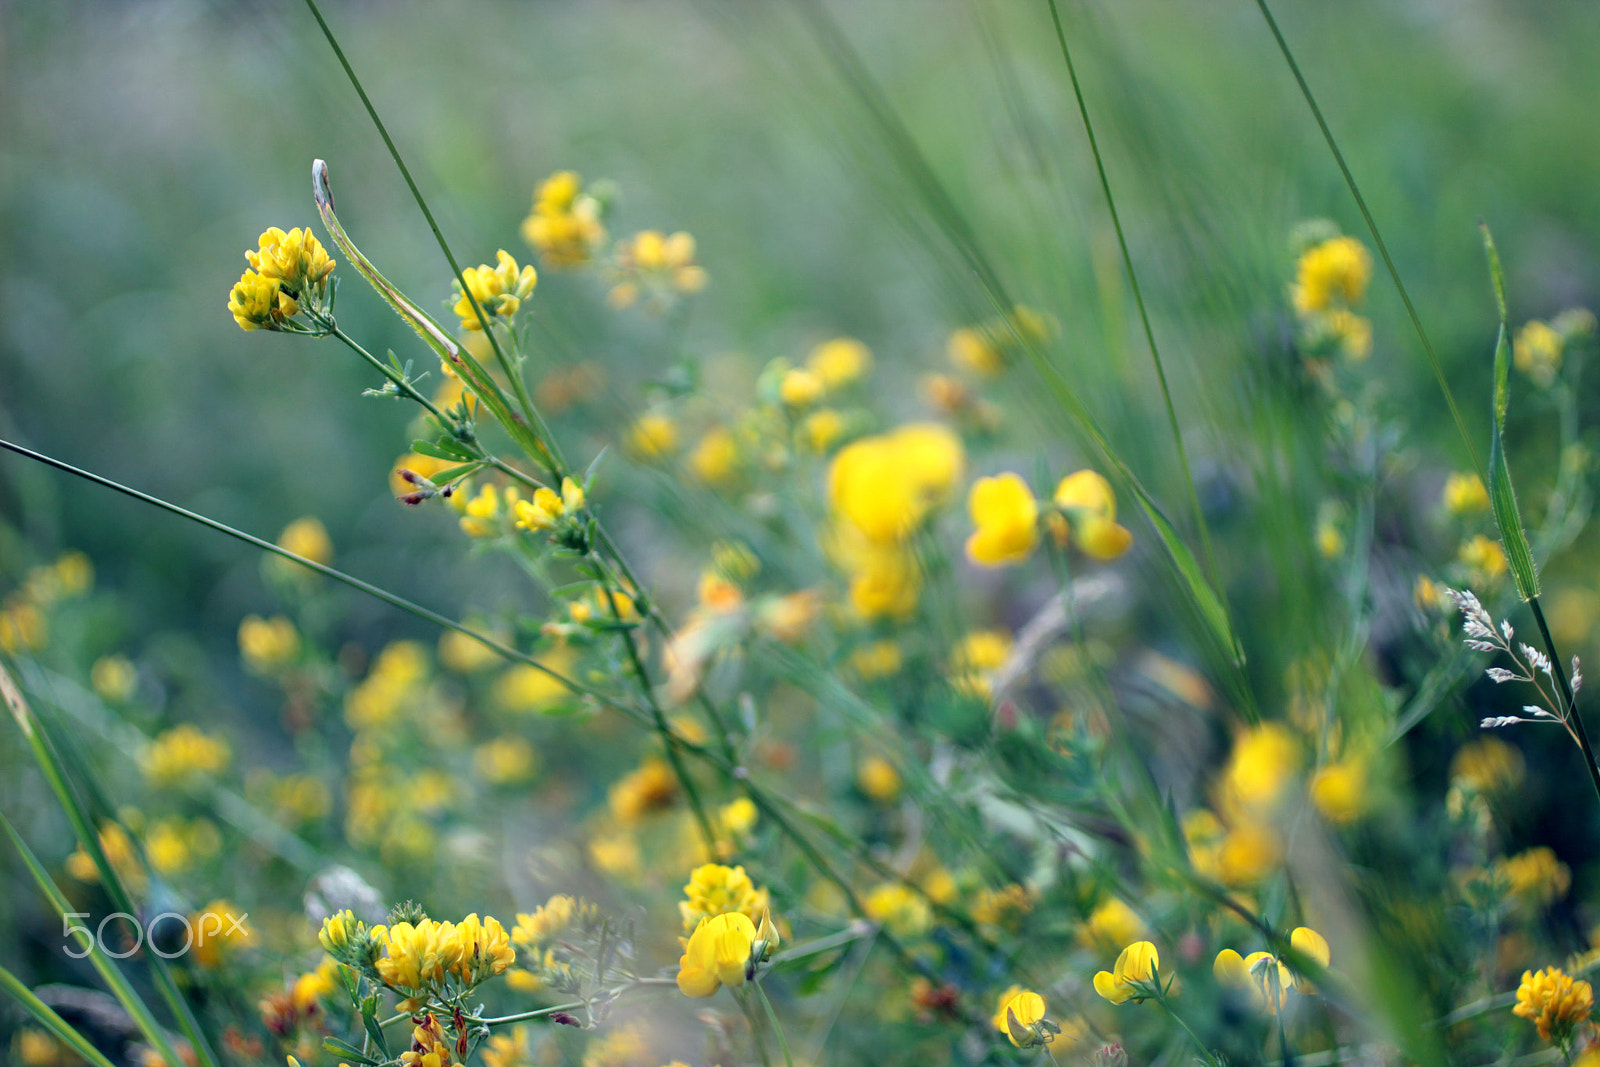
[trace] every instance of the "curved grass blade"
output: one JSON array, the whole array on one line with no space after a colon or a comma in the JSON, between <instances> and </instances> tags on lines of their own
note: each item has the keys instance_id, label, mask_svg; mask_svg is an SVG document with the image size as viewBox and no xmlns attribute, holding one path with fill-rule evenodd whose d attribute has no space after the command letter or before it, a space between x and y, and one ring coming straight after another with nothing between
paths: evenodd
<instances>
[{"instance_id":1,"label":"curved grass blade","mask_svg":"<svg viewBox=\"0 0 1600 1067\"><path fill-rule=\"evenodd\" d=\"M1491 232L1486 224L1480 223L1485 250L1499 315L1499 327L1494 356L1494 384L1492 429L1487 487L1508 565L1522 601L1530 601L1539 595L1538 574L1521 516L1504 449L1503 432L1509 397L1509 372L1511 360L1507 307L1502 266Z\"/></svg>"},{"instance_id":2,"label":"curved grass blade","mask_svg":"<svg viewBox=\"0 0 1600 1067\"><path fill-rule=\"evenodd\" d=\"M0 812L0 827L5 830L39 887L79 944L86 951L88 959L144 1037L171 1067L185 1067L184 1062L174 1049L165 1031L156 1021L143 1001L118 968L84 927L71 924L70 905L33 853L4 814ZM206 1050L207 1059L201 1061L215 1065L215 1058Z\"/></svg>"},{"instance_id":3,"label":"curved grass blade","mask_svg":"<svg viewBox=\"0 0 1600 1067\"><path fill-rule=\"evenodd\" d=\"M33 1018L94 1067L113 1067L110 1061L93 1045L38 997L14 975L4 967L0 965L0 988L12 995Z\"/></svg>"}]
</instances>

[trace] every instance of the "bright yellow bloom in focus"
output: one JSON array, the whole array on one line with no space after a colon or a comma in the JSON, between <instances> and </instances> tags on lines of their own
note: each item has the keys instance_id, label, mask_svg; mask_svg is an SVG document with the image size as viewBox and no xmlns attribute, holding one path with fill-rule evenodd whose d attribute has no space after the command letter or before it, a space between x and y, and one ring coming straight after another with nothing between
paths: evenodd
<instances>
[{"instance_id":1,"label":"bright yellow bloom in focus","mask_svg":"<svg viewBox=\"0 0 1600 1067\"><path fill-rule=\"evenodd\" d=\"M1448 511L1453 514L1464 514L1475 511L1487 510L1490 506L1490 502L1485 485L1475 472L1453 472L1447 477L1443 491L1443 501Z\"/></svg>"},{"instance_id":2,"label":"bright yellow bloom in focus","mask_svg":"<svg viewBox=\"0 0 1600 1067\"><path fill-rule=\"evenodd\" d=\"M860 341L846 337L840 337L820 344L811 351L806 362L807 368L821 380L826 390L831 391L850 384L859 379L871 370L872 356L870 349Z\"/></svg>"},{"instance_id":3,"label":"bright yellow bloom in focus","mask_svg":"<svg viewBox=\"0 0 1600 1067\"><path fill-rule=\"evenodd\" d=\"M754 922L771 906L766 888L757 889L742 866L730 867L708 862L692 871L689 883L683 887L687 899L678 903L685 931L690 929L705 918L737 912Z\"/></svg>"},{"instance_id":4,"label":"bright yellow bloom in focus","mask_svg":"<svg viewBox=\"0 0 1600 1067\"><path fill-rule=\"evenodd\" d=\"M1038 504L1026 482L1018 475L1008 472L995 477L980 478L973 485L968 498L969 513L976 529L966 542L966 554L973 562L983 566L996 567L1021 562L1031 554L1038 542Z\"/></svg>"},{"instance_id":5,"label":"bright yellow bloom in focus","mask_svg":"<svg viewBox=\"0 0 1600 1067\"><path fill-rule=\"evenodd\" d=\"M1045 1017L1047 1006L1044 998L1032 991L1014 986L1001 995L996 1013L992 1021L997 1030L1005 1034L1014 1046L1027 1047L1038 1042L1038 1038L1031 1028ZM1010 1023L1013 1018L1025 1031L1020 1034L1013 1032Z\"/></svg>"},{"instance_id":6,"label":"bright yellow bloom in focus","mask_svg":"<svg viewBox=\"0 0 1600 1067\"><path fill-rule=\"evenodd\" d=\"M284 616L263 619L253 614L242 619L238 632L238 643L241 655L250 669L257 673L267 675L289 665L297 658L300 648L300 638L292 622Z\"/></svg>"},{"instance_id":7,"label":"bright yellow bloom in focus","mask_svg":"<svg viewBox=\"0 0 1600 1067\"><path fill-rule=\"evenodd\" d=\"M1292 302L1297 313L1304 316L1333 309L1340 306L1353 307L1361 303L1371 276L1372 266L1371 255L1362 243L1352 237L1340 236L1321 242L1300 255L1296 268L1296 281L1291 291Z\"/></svg>"},{"instance_id":8,"label":"bright yellow bloom in focus","mask_svg":"<svg viewBox=\"0 0 1600 1067\"><path fill-rule=\"evenodd\" d=\"M277 281L294 296L305 298L308 289L319 296L336 264L308 228L295 228L286 232L273 226L259 236L259 251L246 251L246 257L251 266L261 277Z\"/></svg>"},{"instance_id":9,"label":"bright yellow bloom in focus","mask_svg":"<svg viewBox=\"0 0 1600 1067\"><path fill-rule=\"evenodd\" d=\"M1512 1013L1536 1023L1540 1037L1548 1042L1563 1044L1570 1039L1578 1025L1588 1019L1593 1006L1592 988L1587 981L1576 981L1558 968L1548 967L1538 972L1524 971L1516 996L1517 1001Z\"/></svg>"},{"instance_id":10,"label":"bright yellow bloom in focus","mask_svg":"<svg viewBox=\"0 0 1600 1067\"><path fill-rule=\"evenodd\" d=\"M238 325L247 332L259 329L279 330L282 324L299 312L298 303L282 289L278 281L263 277L254 271L246 270L231 290L227 307Z\"/></svg>"},{"instance_id":11,"label":"bright yellow bloom in focus","mask_svg":"<svg viewBox=\"0 0 1600 1067\"><path fill-rule=\"evenodd\" d=\"M531 296L537 281L537 273L532 265L520 267L511 255L502 249L497 251L497 265L493 267L486 265L466 268L461 272L467 287L463 292L460 279L454 283L459 296L452 310L460 317L463 329L482 331L485 322L473 307L472 298L476 300L483 314L493 319L509 320L519 310L521 302Z\"/></svg>"},{"instance_id":12,"label":"bright yellow bloom in focus","mask_svg":"<svg viewBox=\"0 0 1600 1067\"><path fill-rule=\"evenodd\" d=\"M146 750L142 761L144 772L151 784L158 787L175 785L194 777L215 776L225 770L231 762L231 748L225 740L207 735L191 724L183 724L161 734L152 741Z\"/></svg>"},{"instance_id":13,"label":"bright yellow bloom in focus","mask_svg":"<svg viewBox=\"0 0 1600 1067\"><path fill-rule=\"evenodd\" d=\"M688 940L677 977L677 984L684 995L697 998L712 996L721 985L736 986L743 984L752 963L752 948L758 939L756 925L743 913L732 912L702 918Z\"/></svg>"},{"instance_id":14,"label":"bright yellow bloom in focus","mask_svg":"<svg viewBox=\"0 0 1600 1067\"><path fill-rule=\"evenodd\" d=\"M583 509L586 498L584 490L571 477L564 477L562 483L561 493L559 497L551 488L541 486L535 491L532 502L519 500L514 506L517 528L533 531L548 530L555 526L558 519Z\"/></svg>"},{"instance_id":15,"label":"bright yellow bloom in focus","mask_svg":"<svg viewBox=\"0 0 1600 1067\"><path fill-rule=\"evenodd\" d=\"M1118 957L1111 972L1098 971L1093 980L1094 989L1102 997L1115 1004L1121 1004L1131 999L1138 1003L1144 999L1131 983L1159 982L1159 958L1155 946L1150 941L1138 941L1124 948Z\"/></svg>"},{"instance_id":16,"label":"bright yellow bloom in focus","mask_svg":"<svg viewBox=\"0 0 1600 1067\"><path fill-rule=\"evenodd\" d=\"M1106 561L1119 557L1132 545L1131 531L1116 523L1116 505L1114 492L1109 482L1096 471L1085 469L1069 475L1059 483L1053 496L1053 504L1064 515L1065 527L1058 522L1052 525L1058 541L1065 547L1069 536L1084 553L1094 559Z\"/></svg>"}]
</instances>

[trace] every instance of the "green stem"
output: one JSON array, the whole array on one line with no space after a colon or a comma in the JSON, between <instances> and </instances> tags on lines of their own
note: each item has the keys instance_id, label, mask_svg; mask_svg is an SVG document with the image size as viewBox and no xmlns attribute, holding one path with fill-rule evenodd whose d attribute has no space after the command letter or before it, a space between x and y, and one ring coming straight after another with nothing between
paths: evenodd
<instances>
[{"instance_id":1,"label":"green stem","mask_svg":"<svg viewBox=\"0 0 1600 1067\"><path fill-rule=\"evenodd\" d=\"M0 988L11 994L32 1017L94 1067L113 1067L110 1061L84 1037L38 997L8 970L0 965Z\"/></svg>"},{"instance_id":2,"label":"green stem","mask_svg":"<svg viewBox=\"0 0 1600 1067\"><path fill-rule=\"evenodd\" d=\"M1209 1067L1223 1067L1182 1017L1172 1008L1165 991L1160 989L1160 976L1155 976L1151 987L1156 990L1156 1001L1190 1038L1195 1047Z\"/></svg>"},{"instance_id":3,"label":"green stem","mask_svg":"<svg viewBox=\"0 0 1600 1067\"><path fill-rule=\"evenodd\" d=\"M1476 450L1444 373L1443 368L1364 198L1320 108L1290 48L1265 0L1255 0L1316 122L1353 198L1400 297L1436 378L1458 432L1481 479L1488 485L1486 469Z\"/></svg>"},{"instance_id":4,"label":"green stem","mask_svg":"<svg viewBox=\"0 0 1600 1067\"><path fill-rule=\"evenodd\" d=\"M1132 291L1157 375L1171 432L1174 440L1206 562L1207 576L1214 588L1221 588L1217 567L1209 531L1188 457L1164 367L1111 187L1064 30L1056 0L1048 0L1056 35L1069 76Z\"/></svg>"},{"instance_id":5,"label":"green stem","mask_svg":"<svg viewBox=\"0 0 1600 1067\"><path fill-rule=\"evenodd\" d=\"M766 1016L779 1044L786 1067L794 1067L792 1055L783 1030L770 1001L761 983L758 979L754 983L757 994L765 1011Z\"/></svg>"},{"instance_id":6,"label":"green stem","mask_svg":"<svg viewBox=\"0 0 1600 1067\"><path fill-rule=\"evenodd\" d=\"M1600 767L1590 743L1584 723L1575 705L1575 700L1561 659L1557 651L1538 598L1534 596L1529 602L1554 673L1566 713L1566 717L1575 729L1574 735L1582 752L1596 795L1600 799Z\"/></svg>"},{"instance_id":7,"label":"green stem","mask_svg":"<svg viewBox=\"0 0 1600 1067\"><path fill-rule=\"evenodd\" d=\"M731 988L729 989L745 1015L751 1030L752 1039L757 1051L763 1067L772 1067L770 1056L761 1034L761 1029L758 1018L749 1002L749 998L744 990Z\"/></svg>"}]
</instances>

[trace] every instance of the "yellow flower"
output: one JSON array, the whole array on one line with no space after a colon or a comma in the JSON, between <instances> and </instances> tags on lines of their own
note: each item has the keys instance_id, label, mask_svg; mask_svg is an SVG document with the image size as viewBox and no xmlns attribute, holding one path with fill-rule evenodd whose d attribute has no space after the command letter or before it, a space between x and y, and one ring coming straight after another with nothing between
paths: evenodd
<instances>
[{"instance_id":1,"label":"yellow flower","mask_svg":"<svg viewBox=\"0 0 1600 1067\"><path fill-rule=\"evenodd\" d=\"M1301 255L1296 265L1296 281L1290 293L1296 312L1303 316L1330 310L1338 306L1353 307L1362 302L1371 274L1372 266L1371 255L1362 243L1353 238L1342 236L1324 241L1310 248Z\"/></svg>"},{"instance_id":2,"label":"yellow flower","mask_svg":"<svg viewBox=\"0 0 1600 1067\"><path fill-rule=\"evenodd\" d=\"M532 211L522 224L521 233L525 240L540 252L545 263L553 267L573 267L589 261L606 238L605 231L600 221L601 204L594 196L583 194L581 177L572 171L561 171L551 175L536 191Z\"/></svg>"},{"instance_id":3,"label":"yellow flower","mask_svg":"<svg viewBox=\"0 0 1600 1067\"><path fill-rule=\"evenodd\" d=\"M635 825L644 814L669 808L677 797L678 783L676 776L666 761L654 756L644 758L638 768L622 778L609 789L608 800L611 812L618 823L625 827Z\"/></svg>"},{"instance_id":4,"label":"yellow flower","mask_svg":"<svg viewBox=\"0 0 1600 1067\"><path fill-rule=\"evenodd\" d=\"M486 782L496 785L508 785L522 782L532 777L537 766L537 755L531 743L519 736L506 734L481 744L474 751L474 767L478 775Z\"/></svg>"},{"instance_id":5,"label":"yellow flower","mask_svg":"<svg viewBox=\"0 0 1600 1067\"><path fill-rule=\"evenodd\" d=\"M1214 856L1217 877L1227 885L1233 886L1254 884L1267 875L1282 860L1283 848L1278 836L1268 827L1258 823L1246 821L1228 831L1217 847ZM1196 862L1198 868L1200 857L1197 853Z\"/></svg>"},{"instance_id":6,"label":"yellow flower","mask_svg":"<svg viewBox=\"0 0 1600 1067\"><path fill-rule=\"evenodd\" d=\"M719 485L729 482L736 470L740 452L734 434L725 427L712 427L704 436L689 456L688 462L695 474L708 484Z\"/></svg>"},{"instance_id":7,"label":"yellow flower","mask_svg":"<svg viewBox=\"0 0 1600 1067\"><path fill-rule=\"evenodd\" d=\"M908 553L897 548L870 548L861 551L848 561L851 572L849 595L852 608L864 619L888 617L903 618L916 609L921 585L921 573L914 558Z\"/></svg>"},{"instance_id":8,"label":"yellow flower","mask_svg":"<svg viewBox=\"0 0 1600 1067\"><path fill-rule=\"evenodd\" d=\"M1092 558L1104 561L1114 559L1126 552L1132 542L1131 532L1115 522L1116 506L1114 493L1109 482L1096 471L1084 469L1067 476L1057 485L1052 502L1065 518L1065 526L1058 524L1054 527L1058 541L1065 545L1067 530L1083 552Z\"/></svg>"},{"instance_id":9,"label":"yellow flower","mask_svg":"<svg viewBox=\"0 0 1600 1067\"><path fill-rule=\"evenodd\" d=\"M1490 501L1485 487L1481 479L1473 472L1451 472L1446 480L1443 492L1443 501L1448 511L1453 514L1464 514L1475 511L1487 510L1490 506Z\"/></svg>"},{"instance_id":10,"label":"yellow flower","mask_svg":"<svg viewBox=\"0 0 1600 1067\"><path fill-rule=\"evenodd\" d=\"M345 721L353 729L381 726L393 719L408 697L420 689L427 676L427 656L421 645L411 641L395 641L386 646L373 661L367 677L345 696Z\"/></svg>"},{"instance_id":11,"label":"yellow flower","mask_svg":"<svg viewBox=\"0 0 1600 1067\"><path fill-rule=\"evenodd\" d=\"M469 674L500 661L500 654L477 640L457 631L447 630L441 636L438 643L438 655L440 663L449 670L462 674Z\"/></svg>"},{"instance_id":12,"label":"yellow flower","mask_svg":"<svg viewBox=\"0 0 1600 1067\"><path fill-rule=\"evenodd\" d=\"M508 1032L493 1034L487 1038L482 1048L483 1067L532 1067L533 1061L528 1052L528 1028L523 1025L517 1025Z\"/></svg>"},{"instance_id":13,"label":"yellow flower","mask_svg":"<svg viewBox=\"0 0 1600 1067\"><path fill-rule=\"evenodd\" d=\"M1034 908L1034 893L1026 887L1013 883L999 889L982 888L971 904L970 913L973 920L979 924L1005 927L1014 931Z\"/></svg>"},{"instance_id":14,"label":"yellow flower","mask_svg":"<svg viewBox=\"0 0 1600 1067\"><path fill-rule=\"evenodd\" d=\"M287 617L277 616L267 620L251 614L241 621L238 633L238 643L242 657L250 669L260 674L270 674L293 663L298 656L300 648L299 636L292 622Z\"/></svg>"},{"instance_id":15,"label":"yellow flower","mask_svg":"<svg viewBox=\"0 0 1600 1067\"><path fill-rule=\"evenodd\" d=\"M996 567L1021 562L1031 554L1038 542L1038 504L1028 486L1017 474L1007 472L995 477L980 478L972 487L968 500L969 512L976 529L966 543L966 553L972 561L983 566Z\"/></svg>"},{"instance_id":16,"label":"yellow flower","mask_svg":"<svg viewBox=\"0 0 1600 1067\"><path fill-rule=\"evenodd\" d=\"M1480 586L1490 584L1507 571L1507 561L1500 543L1479 534L1461 544L1458 550L1458 559L1473 571L1476 577L1482 580L1473 583Z\"/></svg>"},{"instance_id":17,"label":"yellow flower","mask_svg":"<svg viewBox=\"0 0 1600 1067\"><path fill-rule=\"evenodd\" d=\"M227 307L238 325L247 332L261 329L280 330L283 324L299 312L298 302L281 289L279 281L263 277L254 271L246 270L231 290Z\"/></svg>"},{"instance_id":18,"label":"yellow flower","mask_svg":"<svg viewBox=\"0 0 1600 1067\"><path fill-rule=\"evenodd\" d=\"M259 251L246 251L246 257L251 266L261 277L278 282L291 296L303 298L310 294L318 299L325 290L327 279L336 265L309 229L294 228L286 232L274 226L261 234L259 240Z\"/></svg>"},{"instance_id":19,"label":"yellow flower","mask_svg":"<svg viewBox=\"0 0 1600 1067\"><path fill-rule=\"evenodd\" d=\"M841 450L830 464L828 479L829 502L834 515L869 542L880 545L898 543L915 531L931 510L946 500L963 467L964 455L960 441L947 428L934 424L908 424L886 434L859 439Z\"/></svg>"},{"instance_id":20,"label":"yellow flower","mask_svg":"<svg viewBox=\"0 0 1600 1067\"><path fill-rule=\"evenodd\" d=\"M91 683L96 693L107 701L118 702L128 699L136 689L138 677L137 670L128 658L118 655L109 655L96 660L90 671Z\"/></svg>"},{"instance_id":21,"label":"yellow flower","mask_svg":"<svg viewBox=\"0 0 1600 1067\"><path fill-rule=\"evenodd\" d=\"M1224 791L1229 802L1240 806L1247 811L1261 811L1273 805L1299 767L1299 746L1293 734L1281 724L1268 723L1242 734L1235 742L1224 776Z\"/></svg>"},{"instance_id":22,"label":"yellow flower","mask_svg":"<svg viewBox=\"0 0 1600 1067\"><path fill-rule=\"evenodd\" d=\"M855 650L850 657L850 665L863 680L871 680L883 677L899 672L902 662L902 655L898 644L890 639L871 643Z\"/></svg>"},{"instance_id":23,"label":"yellow flower","mask_svg":"<svg viewBox=\"0 0 1600 1067\"><path fill-rule=\"evenodd\" d=\"M990 676L1006 662L1012 650L1013 640L1009 634L998 630L972 631L965 636L951 653L951 684L960 691L986 699L990 696Z\"/></svg>"},{"instance_id":24,"label":"yellow flower","mask_svg":"<svg viewBox=\"0 0 1600 1067\"><path fill-rule=\"evenodd\" d=\"M1571 879L1570 871L1549 847L1541 846L1495 862L1495 874L1507 884L1509 894L1536 906L1547 906L1565 895L1570 887Z\"/></svg>"},{"instance_id":25,"label":"yellow flower","mask_svg":"<svg viewBox=\"0 0 1600 1067\"><path fill-rule=\"evenodd\" d=\"M752 948L757 940L756 925L740 911L702 917L688 941L680 961L677 983L684 995L697 998L712 996L721 985L736 986L743 984L752 963Z\"/></svg>"},{"instance_id":26,"label":"yellow flower","mask_svg":"<svg viewBox=\"0 0 1600 1067\"><path fill-rule=\"evenodd\" d=\"M246 921L248 915L227 900L216 899L188 917L190 926L195 932L193 957L200 966L210 968L219 965L226 956L236 951L251 947L253 932Z\"/></svg>"},{"instance_id":27,"label":"yellow flower","mask_svg":"<svg viewBox=\"0 0 1600 1067\"><path fill-rule=\"evenodd\" d=\"M654 230L647 230L618 242L616 249L618 282L608 297L615 307L627 307L636 301L642 288L646 291L652 304L659 307L681 295L693 294L703 289L708 281L705 270L695 263L696 244L692 235L681 231L668 236Z\"/></svg>"},{"instance_id":28,"label":"yellow flower","mask_svg":"<svg viewBox=\"0 0 1600 1067\"><path fill-rule=\"evenodd\" d=\"M548 530L554 527L559 519L581 510L585 502L585 492L571 477L564 477L562 483L561 493L559 497L551 488L541 486L535 491L532 502L519 500L515 503L516 524L518 528L534 531Z\"/></svg>"},{"instance_id":29,"label":"yellow flower","mask_svg":"<svg viewBox=\"0 0 1600 1067\"><path fill-rule=\"evenodd\" d=\"M194 777L209 777L222 773L231 762L231 749L225 740L207 735L193 725L183 724L161 734L150 743L143 757L143 768L147 779L156 787L169 786L184 782Z\"/></svg>"},{"instance_id":30,"label":"yellow flower","mask_svg":"<svg viewBox=\"0 0 1600 1067\"><path fill-rule=\"evenodd\" d=\"M520 267L504 249L497 251L497 266L482 265L466 268L461 272L468 288L462 292L460 280L454 283L459 296L452 311L460 317L463 329L478 331L484 329L484 321L473 307L471 298L475 298L484 315L508 321L519 310L521 302L530 296L537 282L537 273L532 265Z\"/></svg>"},{"instance_id":31,"label":"yellow flower","mask_svg":"<svg viewBox=\"0 0 1600 1067\"><path fill-rule=\"evenodd\" d=\"M1334 824L1345 824L1353 821L1366 811L1370 799L1365 761L1354 757L1321 767L1312 777L1309 787L1311 800L1323 817Z\"/></svg>"},{"instance_id":32,"label":"yellow flower","mask_svg":"<svg viewBox=\"0 0 1600 1067\"><path fill-rule=\"evenodd\" d=\"M1479 793L1492 794L1513 790L1522 783L1526 771L1521 751L1496 737L1483 737L1464 746L1457 751L1451 762L1450 775L1452 782L1461 784Z\"/></svg>"},{"instance_id":33,"label":"yellow flower","mask_svg":"<svg viewBox=\"0 0 1600 1067\"><path fill-rule=\"evenodd\" d=\"M900 776L893 766L884 757L873 755L863 760L857 769L856 780L858 787L864 795L879 803L888 804L898 798L902 785Z\"/></svg>"},{"instance_id":34,"label":"yellow flower","mask_svg":"<svg viewBox=\"0 0 1600 1067\"><path fill-rule=\"evenodd\" d=\"M872 355L870 349L858 340L846 337L841 337L819 344L808 355L806 367L819 378L827 391L832 391L852 383L870 371L872 364Z\"/></svg>"},{"instance_id":35,"label":"yellow flower","mask_svg":"<svg viewBox=\"0 0 1600 1067\"><path fill-rule=\"evenodd\" d=\"M925 933L932 923L931 910L927 901L913 890L898 882L882 883L873 889L862 903L868 918L884 925L896 938L912 938Z\"/></svg>"},{"instance_id":36,"label":"yellow flower","mask_svg":"<svg viewBox=\"0 0 1600 1067\"><path fill-rule=\"evenodd\" d=\"M1587 981L1575 981L1558 968L1548 967L1538 972L1524 971L1517 993L1517 1001L1512 1014L1535 1021L1541 1038L1552 1043L1563 1044L1570 1039L1578 1025L1588 1019L1593 1006L1592 988Z\"/></svg>"},{"instance_id":37,"label":"yellow flower","mask_svg":"<svg viewBox=\"0 0 1600 1067\"><path fill-rule=\"evenodd\" d=\"M647 413L639 418L630 429L627 440L629 451L639 458L647 461L659 459L677 449L678 437L676 425L668 416L658 413Z\"/></svg>"},{"instance_id":38,"label":"yellow flower","mask_svg":"<svg viewBox=\"0 0 1600 1067\"><path fill-rule=\"evenodd\" d=\"M1561 333L1542 321L1530 320L1517 331L1513 346L1513 362L1518 369L1539 385L1547 388L1553 384L1562 362L1564 345L1564 339Z\"/></svg>"},{"instance_id":39,"label":"yellow flower","mask_svg":"<svg viewBox=\"0 0 1600 1067\"><path fill-rule=\"evenodd\" d=\"M992 1021L997 1030L1005 1034L1015 1047L1030 1047L1039 1042L1039 1035L1031 1029L1044 1018L1047 1008L1045 1000L1038 994L1014 985L1001 994L996 1013ZM1013 1019L1022 1027L1024 1032L1018 1033L1013 1031L1010 1024Z\"/></svg>"},{"instance_id":40,"label":"yellow flower","mask_svg":"<svg viewBox=\"0 0 1600 1067\"><path fill-rule=\"evenodd\" d=\"M822 398L826 389L823 379L811 370L803 368L792 368L784 374L779 386L779 397L786 406L799 409L808 408Z\"/></svg>"},{"instance_id":41,"label":"yellow flower","mask_svg":"<svg viewBox=\"0 0 1600 1067\"><path fill-rule=\"evenodd\" d=\"M692 871L689 883L683 887L687 899L678 904L685 931L690 929L705 918L737 912L754 923L770 907L767 889L757 889L742 866L730 867L708 862Z\"/></svg>"},{"instance_id":42,"label":"yellow flower","mask_svg":"<svg viewBox=\"0 0 1600 1067\"><path fill-rule=\"evenodd\" d=\"M1121 1004L1131 999L1138 1003L1144 999L1132 983L1159 982L1159 958L1155 946L1150 941L1138 941L1124 948L1119 955L1111 972L1100 971L1094 976L1093 985L1097 993L1114 1004Z\"/></svg>"},{"instance_id":43,"label":"yellow flower","mask_svg":"<svg viewBox=\"0 0 1600 1067\"><path fill-rule=\"evenodd\" d=\"M952 364L981 377L993 377L1004 368L1004 357L998 346L981 329L966 327L954 330L947 341L947 354Z\"/></svg>"},{"instance_id":44,"label":"yellow flower","mask_svg":"<svg viewBox=\"0 0 1600 1067\"><path fill-rule=\"evenodd\" d=\"M810 413L799 423L798 430L800 441L811 451L819 454L824 453L843 436L845 429L845 421L838 411L831 408L823 408Z\"/></svg>"},{"instance_id":45,"label":"yellow flower","mask_svg":"<svg viewBox=\"0 0 1600 1067\"><path fill-rule=\"evenodd\" d=\"M568 692L566 687L545 671L528 664L515 664L508 667L500 676L494 687L494 694L498 702L509 710L517 712L542 711ZM573 664L573 656L569 649L558 648L537 658L539 662L551 670L564 675L568 674Z\"/></svg>"},{"instance_id":46,"label":"yellow flower","mask_svg":"<svg viewBox=\"0 0 1600 1067\"><path fill-rule=\"evenodd\" d=\"M1128 944L1146 930L1144 922L1133 909L1120 899L1114 897L1106 900L1095 908L1078 932L1078 940L1087 946L1105 948Z\"/></svg>"}]
</instances>

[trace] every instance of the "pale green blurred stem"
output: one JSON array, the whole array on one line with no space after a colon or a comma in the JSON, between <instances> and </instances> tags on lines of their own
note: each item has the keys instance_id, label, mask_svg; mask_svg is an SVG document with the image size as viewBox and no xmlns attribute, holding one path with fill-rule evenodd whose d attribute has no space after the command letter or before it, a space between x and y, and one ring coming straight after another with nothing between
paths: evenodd
<instances>
[{"instance_id":1,"label":"pale green blurred stem","mask_svg":"<svg viewBox=\"0 0 1600 1067\"><path fill-rule=\"evenodd\" d=\"M0 965L0 988L11 994L33 1018L94 1067L113 1067L109 1060L74 1028L64 1020L8 970Z\"/></svg>"},{"instance_id":2,"label":"pale green blurred stem","mask_svg":"<svg viewBox=\"0 0 1600 1067\"><path fill-rule=\"evenodd\" d=\"M1161 986L1159 974L1146 986L1154 992L1154 999L1179 1026L1189 1038L1208 1067L1224 1067L1195 1033L1186 1021L1173 1008L1165 991Z\"/></svg>"},{"instance_id":3,"label":"pale green blurred stem","mask_svg":"<svg viewBox=\"0 0 1600 1067\"><path fill-rule=\"evenodd\" d=\"M768 1021L776 1037L783 1055L786 1067L794 1067L791 1052L782 1027L761 982L758 978L753 984L763 1007Z\"/></svg>"},{"instance_id":4,"label":"pale green blurred stem","mask_svg":"<svg viewBox=\"0 0 1600 1067\"><path fill-rule=\"evenodd\" d=\"M748 991L742 987L730 987L730 992L746 1017L751 1033L751 1037L763 1067L773 1067L770 1055L762 1036L760 1021L751 1004Z\"/></svg>"}]
</instances>

